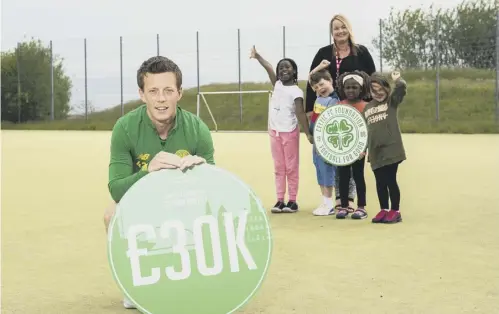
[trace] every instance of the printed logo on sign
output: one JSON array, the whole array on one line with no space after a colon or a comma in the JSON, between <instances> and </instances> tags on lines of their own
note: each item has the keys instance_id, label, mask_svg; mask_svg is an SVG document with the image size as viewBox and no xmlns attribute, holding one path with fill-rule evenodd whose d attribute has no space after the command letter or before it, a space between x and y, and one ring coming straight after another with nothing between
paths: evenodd
<instances>
[{"instance_id":1,"label":"printed logo on sign","mask_svg":"<svg viewBox=\"0 0 499 314\"><path fill-rule=\"evenodd\" d=\"M354 127L345 119L341 119L340 121L336 120L326 126L326 133L329 135L327 141L332 144L335 149L342 151L348 149L354 138L352 131Z\"/></svg>"},{"instance_id":2,"label":"printed logo on sign","mask_svg":"<svg viewBox=\"0 0 499 314\"><path fill-rule=\"evenodd\" d=\"M271 235L265 210L250 188L230 173L210 165L200 165L185 173L179 170L166 170L150 173L135 184L122 199L110 226L108 254L113 275L121 290L145 313L230 313L238 309L248 301L260 286L269 266L271 253Z\"/></svg>"},{"instance_id":3,"label":"printed logo on sign","mask_svg":"<svg viewBox=\"0 0 499 314\"><path fill-rule=\"evenodd\" d=\"M351 106L343 105L336 105L326 109L317 119L314 129L314 136L315 148L321 157L328 162L334 165L339 166L349 165L356 161L365 150L367 146L367 125L361 113Z\"/></svg>"}]
</instances>

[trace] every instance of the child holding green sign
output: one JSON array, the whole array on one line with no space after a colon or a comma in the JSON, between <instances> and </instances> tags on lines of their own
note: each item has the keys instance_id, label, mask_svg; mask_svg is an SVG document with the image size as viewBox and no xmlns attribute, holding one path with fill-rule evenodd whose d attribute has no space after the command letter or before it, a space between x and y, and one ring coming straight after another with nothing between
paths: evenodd
<instances>
[{"instance_id":1,"label":"child holding green sign","mask_svg":"<svg viewBox=\"0 0 499 314\"><path fill-rule=\"evenodd\" d=\"M357 201L357 208L353 213L351 219L363 219L367 218L367 211L365 210L366 202L366 184L364 175L365 153L363 153L352 165L338 167L339 177L339 190L341 205L336 215L336 219L345 219L349 213L348 207L349 203L348 192L349 194L349 182L352 176L355 182L358 200ZM367 103L362 99L365 99L368 93L368 85L369 77L365 72L357 71L345 73L339 76L337 83L340 96L343 100L339 103L353 107L362 113Z\"/></svg>"},{"instance_id":2,"label":"child holding green sign","mask_svg":"<svg viewBox=\"0 0 499 314\"><path fill-rule=\"evenodd\" d=\"M340 99L333 86L333 80L327 68L330 62L324 59L319 65L310 72L309 77L309 81L312 88L317 94L317 96L310 119L310 133L313 133L315 124L319 116L329 107L339 103ZM337 167L325 161L318 153L315 144L313 150L313 160L316 171L317 181L320 187L323 201L312 213L317 216L326 216L335 214L335 209L337 206L333 207L332 192L334 186L337 198L339 198L339 189L338 185L339 181L337 174ZM347 188L352 193L347 193L347 201L353 202L354 197L355 185L352 180Z\"/></svg>"}]
</instances>

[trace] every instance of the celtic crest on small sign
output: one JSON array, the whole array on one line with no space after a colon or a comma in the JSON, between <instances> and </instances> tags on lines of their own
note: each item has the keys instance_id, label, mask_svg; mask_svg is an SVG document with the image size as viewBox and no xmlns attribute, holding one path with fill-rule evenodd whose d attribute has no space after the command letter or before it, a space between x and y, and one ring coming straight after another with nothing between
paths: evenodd
<instances>
[{"instance_id":1,"label":"celtic crest on small sign","mask_svg":"<svg viewBox=\"0 0 499 314\"><path fill-rule=\"evenodd\" d=\"M314 129L314 137L315 147L319 155L327 162L337 166L344 166L349 165L356 161L365 150L367 146L367 140L368 134L367 129L367 125L361 113L353 107L346 105L336 105L328 108L318 117Z\"/></svg>"}]
</instances>

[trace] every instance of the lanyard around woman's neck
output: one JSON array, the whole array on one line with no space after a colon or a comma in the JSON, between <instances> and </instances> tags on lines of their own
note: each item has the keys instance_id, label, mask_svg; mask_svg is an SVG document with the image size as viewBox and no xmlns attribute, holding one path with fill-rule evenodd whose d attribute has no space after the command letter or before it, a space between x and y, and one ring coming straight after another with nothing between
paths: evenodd
<instances>
[{"instance_id":1,"label":"lanyard around woman's neck","mask_svg":"<svg viewBox=\"0 0 499 314\"><path fill-rule=\"evenodd\" d=\"M338 54L337 53L336 60L336 70L337 68L336 75L336 79L338 79L340 74L339 75L340 71L340 67L342 60L343 59L340 59Z\"/></svg>"},{"instance_id":2,"label":"lanyard around woman's neck","mask_svg":"<svg viewBox=\"0 0 499 314\"><path fill-rule=\"evenodd\" d=\"M336 45L337 44L333 44L335 49L336 69L337 69L336 74L336 81L339 77L340 73L340 66L343 60L341 57L340 59L339 50ZM353 54L352 53L352 49L350 46L350 50L349 55Z\"/></svg>"}]
</instances>

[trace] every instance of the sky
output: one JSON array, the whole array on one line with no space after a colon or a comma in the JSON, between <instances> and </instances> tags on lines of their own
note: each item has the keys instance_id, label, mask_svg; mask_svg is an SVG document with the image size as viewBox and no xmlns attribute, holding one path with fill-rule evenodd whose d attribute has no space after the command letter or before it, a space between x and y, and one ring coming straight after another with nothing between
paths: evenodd
<instances>
[{"instance_id":1,"label":"sky","mask_svg":"<svg viewBox=\"0 0 499 314\"><path fill-rule=\"evenodd\" d=\"M238 82L239 76L238 28L240 36L241 81L267 81L266 73L256 61L248 59L250 50L253 44L261 54L274 65L283 55L283 26L285 26L285 56L294 59L298 65L299 79L305 79L316 50L329 43L328 23L333 15L339 13L345 14L351 21L357 42L368 47L374 59L378 71L380 66L379 53L372 44L372 40L379 34L379 20L387 17L392 7L399 11L407 8L454 7L462 0L389 0L372 2L315 0L311 3L307 1L258 0L164 1L153 0L145 1L88 0L82 1L43 0L3 0L1 8L1 51L13 49L18 41L36 38L47 44L52 40L54 54L64 59L64 67L73 84L71 104L78 112L82 112L85 96L85 75L84 38L87 38L87 101L99 111L121 103L120 80L120 35L123 43L123 91L124 101L138 99L135 73L142 62L157 53L157 34L159 34L160 54L170 58L179 64L184 76L184 89L197 86L197 63L196 30L199 34L200 84ZM384 70L390 67L384 63Z\"/></svg>"}]
</instances>

